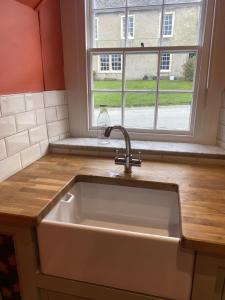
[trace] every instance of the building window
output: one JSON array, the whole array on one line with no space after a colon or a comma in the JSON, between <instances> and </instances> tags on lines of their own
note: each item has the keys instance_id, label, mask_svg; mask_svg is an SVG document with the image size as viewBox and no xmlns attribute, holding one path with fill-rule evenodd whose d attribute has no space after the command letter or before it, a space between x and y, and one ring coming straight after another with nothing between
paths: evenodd
<instances>
[{"instance_id":1,"label":"building window","mask_svg":"<svg viewBox=\"0 0 225 300\"><path fill-rule=\"evenodd\" d=\"M169 72L171 69L171 55L173 54L167 53L162 53L160 57L160 71L165 72Z\"/></svg>"},{"instance_id":2,"label":"building window","mask_svg":"<svg viewBox=\"0 0 225 300\"><path fill-rule=\"evenodd\" d=\"M98 19L96 16L94 19L94 28L95 36L95 40L98 40Z\"/></svg>"},{"instance_id":3,"label":"building window","mask_svg":"<svg viewBox=\"0 0 225 300\"><path fill-rule=\"evenodd\" d=\"M196 53L194 52L190 52L188 56L189 56L189 59L196 57Z\"/></svg>"},{"instance_id":4,"label":"building window","mask_svg":"<svg viewBox=\"0 0 225 300\"><path fill-rule=\"evenodd\" d=\"M164 12L163 25L163 37L172 37L173 35L173 31L174 17L174 13L172 13L166 12L165 14Z\"/></svg>"},{"instance_id":5,"label":"building window","mask_svg":"<svg viewBox=\"0 0 225 300\"><path fill-rule=\"evenodd\" d=\"M134 29L135 31L134 24L134 15L130 15L128 16L127 25L127 31L128 39L134 39ZM124 39L125 39L126 27L126 23L125 25L126 20L125 16L122 16L121 19L121 38Z\"/></svg>"},{"instance_id":6,"label":"building window","mask_svg":"<svg viewBox=\"0 0 225 300\"><path fill-rule=\"evenodd\" d=\"M100 71L104 72L105 71L109 71L109 65L110 67L109 62L109 55L105 54L107 55L100 55Z\"/></svg>"},{"instance_id":7,"label":"building window","mask_svg":"<svg viewBox=\"0 0 225 300\"><path fill-rule=\"evenodd\" d=\"M101 33L96 46L94 28L91 32L92 36L87 40L92 42L88 49L89 75L88 93L89 101L89 131L96 129L98 111L101 104L107 104L112 125L122 125L131 130L138 139L138 133L147 134L178 135L192 137L196 122L195 118L197 114L195 110L198 106L196 104L199 89L195 90L199 83L199 73L196 68L201 66L201 59L206 59L203 55L202 36L205 31L203 27L205 23L202 19L205 15L203 11L205 0L190 0L188 4L184 0L169 1L165 6L164 1L156 6L154 1L144 1L142 7L139 0L126 1L125 7L119 7L117 1L92 0L93 4L90 10L90 16L93 20L97 14L99 21L99 29ZM190 53L196 57L193 61L190 73L187 77L187 63ZM183 21L179 24L182 28L177 32L173 30L175 14L177 20ZM164 39L174 35L174 39ZM207 35L207 42L211 37ZM159 24L161 29L159 37ZM176 12L170 12L170 8ZM159 17L164 14L164 18ZM165 8L169 11L164 12ZM121 30L121 38L119 35Z\"/></svg>"},{"instance_id":8,"label":"building window","mask_svg":"<svg viewBox=\"0 0 225 300\"><path fill-rule=\"evenodd\" d=\"M112 54L111 58L112 64L112 70L115 71L121 71L121 55L119 54Z\"/></svg>"},{"instance_id":9,"label":"building window","mask_svg":"<svg viewBox=\"0 0 225 300\"><path fill-rule=\"evenodd\" d=\"M105 73L121 72L122 66L122 58L121 54L113 54L109 55L107 54L103 54L99 56L100 61L99 68L100 72Z\"/></svg>"}]
</instances>

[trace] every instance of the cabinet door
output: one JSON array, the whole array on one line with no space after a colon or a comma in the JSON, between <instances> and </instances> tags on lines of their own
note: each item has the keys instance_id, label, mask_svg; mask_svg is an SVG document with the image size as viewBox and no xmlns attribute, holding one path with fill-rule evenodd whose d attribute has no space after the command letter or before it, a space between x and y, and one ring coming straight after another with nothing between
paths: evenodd
<instances>
[{"instance_id":1,"label":"cabinet door","mask_svg":"<svg viewBox=\"0 0 225 300\"><path fill-rule=\"evenodd\" d=\"M192 293L192 300L197 300L201 299L208 300L225 300L225 257L218 257L202 254L197 254L196 264L194 278Z\"/></svg>"}]
</instances>

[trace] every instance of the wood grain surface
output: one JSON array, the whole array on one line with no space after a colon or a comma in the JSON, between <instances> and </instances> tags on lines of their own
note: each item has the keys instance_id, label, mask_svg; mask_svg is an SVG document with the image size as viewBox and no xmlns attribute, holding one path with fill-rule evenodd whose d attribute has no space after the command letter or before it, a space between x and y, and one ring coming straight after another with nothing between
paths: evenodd
<instances>
[{"instance_id":1,"label":"wood grain surface","mask_svg":"<svg viewBox=\"0 0 225 300\"><path fill-rule=\"evenodd\" d=\"M196 165L187 164L144 161L141 168L133 168L133 174L124 176L123 171L123 166L116 166L112 159L82 156L76 156L61 154L49 154L0 184L0 224L13 224L23 226L36 226L40 221L50 210L58 200L63 188L77 175L92 175L133 180L135 186L135 180L149 181L155 184L164 183L176 184L179 188L181 211L182 227L183 235L181 241L181 245L186 248L212 253L225 255L225 166L203 165Z\"/></svg>"}]
</instances>

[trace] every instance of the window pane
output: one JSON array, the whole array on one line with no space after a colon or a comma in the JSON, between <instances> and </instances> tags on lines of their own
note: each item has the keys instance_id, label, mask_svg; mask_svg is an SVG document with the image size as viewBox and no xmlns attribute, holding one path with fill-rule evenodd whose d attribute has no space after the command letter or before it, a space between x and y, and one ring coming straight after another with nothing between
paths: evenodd
<instances>
[{"instance_id":1,"label":"window pane","mask_svg":"<svg viewBox=\"0 0 225 300\"><path fill-rule=\"evenodd\" d=\"M127 23L128 23L127 26L128 30L127 28L127 33L128 39L133 39L134 37L134 29L135 31L134 24L135 26L134 21L135 23L134 18L135 18L134 15L130 15L126 18L128 18ZM126 29L126 20L125 16L122 16L121 23L122 28L121 29L121 36L124 40L125 37Z\"/></svg>"},{"instance_id":2,"label":"window pane","mask_svg":"<svg viewBox=\"0 0 225 300\"><path fill-rule=\"evenodd\" d=\"M187 53L161 53L160 68L161 68L160 73L160 85L159 83L160 90L186 90L193 91L193 84L195 75L196 65L196 52Z\"/></svg>"},{"instance_id":3,"label":"window pane","mask_svg":"<svg viewBox=\"0 0 225 300\"><path fill-rule=\"evenodd\" d=\"M98 38L98 19L96 16L94 19L94 35L96 41Z\"/></svg>"},{"instance_id":4,"label":"window pane","mask_svg":"<svg viewBox=\"0 0 225 300\"><path fill-rule=\"evenodd\" d=\"M190 1L186 4L169 5L165 6L163 21L163 29L161 43L162 46L175 46L194 45L198 45L199 41L199 30L201 19L201 3L195 3Z\"/></svg>"},{"instance_id":5,"label":"window pane","mask_svg":"<svg viewBox=\"0 0 225 300\"><path fill-rule=\"evenodd\" d=\"M109 65L109 55L107 54L103 54L105 55L100 55L100 64L99 68L100 66L100 71L109 71L110 66Z\"/></svg>"},{"instance_id":6,"label":"window pane","mask_svg":"<svg viewBox=\"0 0 225 300\"><path fill-rule=\"evenodd\" d=\"M172 37L173 33L173 28L174 14L172 13L166 13L164 14L163 25L163 37Z\"/></svg>"},{"instance_id":7,"label":"window pane","mask_svg":"<svg viewBox=\"0 0 225 300\"><path fill-rule=\"evenodd\" d=\"M162 53L160 56L160 71L163 72L170 72L171 68L171 54L169 53Z\"/></svg>"},{"instance_id":8,"label":"window pane","mask_svg":"<svg viewBox=\"0 0 225 300\"><path fill-rule=\"evenodd\" d=\"M202 2L202 0L179 0L180 5L181 4L187 4L198 3ZM164 3L167 4L177 4L178 2L177 0L164 0Z\"/></svg>"},{"instance_id":9,"label":"window pane","mask_svg":"<svg viewBox=\"0 0 225 300\"><path fill-rule=\"evenodd\" d=\"M166 130L190 130L190 118L192 98L192 94L186 93L161 93L159 96L158 118L157 125L157 129Z\"/></svg>"},{"instance_id":10,"label":"window pane","mask_svg":"<svg viewBox=\"0 0 225 300\"><path fill-rule=\"evenodd\" d=\"M121 90L122 88L122 55L120 54L102 54L98 55L93 55L92 58L92 86L94 89L111 90Z\"/></svg>"},{"instance_id":11,"label":"window pane","mask_svg":"<svg viewBox=\"0 0 225 300\"><path fill-rule=\"evenodd\" d=\"M94 47L99 48L107 48L124 47L125 45L125 40L123 36L122 38L123 32L123 21L122 21L125 15L125 10L123 9L112 9L114 10L109 10L98 12L95 13L95 18L99 19L98 20L98 39L93 39ZM94 34L93 32L93 36L95 36Z\"/></svg>"},{"instance_id":12,"label":"window pane","mask_svg":"<svg viewBox=\"0 0 225 300\"><path fill-rule=\"evenodd\" d=\"M155 94L145 93L127 93L125 97L125 119L124 124L126 127L133 128L153 128L154 122L155 105L155 101L156 97Z\"/></svg>"},{"instance_id":13,"label":"window pane","mask_svg":"<svg viewBox=\"0 0 225 300\"><path fill-rule=\"evenodd\" d=\"M102 0L96 0L92 1L94 2L94 8L97 9L114 8L121 7L125 7L126 1L127 0L115 0L111 1L107 0L108 1Z\"/></svg>"},{"instance_id":14,"label":"window pane","mask_svg":"<svg viewBox=\"0 0 225 300\"><path fill-rule=\"evenodd\" d=\"M160 42L160 35L161 7L159 6L148 6L150 7L145 7L145 9L129 9L128 15L133 17L133 38L128 38L127 45L129 47L144 47L159 46ZM128 27L130 24L128 21ZM130 31L129 26L128 28Z\"/></svg>"},{"instance_id":15,"label":"window pane","mask_svg":"<svg viewBox=\"0 0 225 300\"><path fill-rule=\"evenodd\" d=\"M126 57L126 66L125 70L126 82L126 90L154 90L156 89L157 67L157 62L158 58L157 54L127 54Z\"/></svg>"},{"instance_id":16,"label":"window pane","mask_svg":"<svg viewBox=\"0 0 225 300\"><path fill-rule=\"evenodd\" d=\"M161 5L163 4L163 0L140 0L142 1L138 0L128 0L127 2L128 4L126 5L131 6L141 6L156 5Z\"/></svg>"},{"instance_id":17,"label":"window pane","mask_svg":"<svg viewBox=\"0 0 225 300\"><path fill-rule=\"evenodd\" d=\"M97 126L97 119L100 111L99 107L101 106L99 105L108 105L107 109L109 114L110 120L111 125L121 124L121 93L114 93L106 92L108 93L100 92L94 92L93 95L93 108L94 110L92 124L93 126Z\"/></svg>"},{"instance_id":18,"label":"window pane","mask_svg":"<svg viewBox=\"0 0 225 300\"><path fill-rule=\"evenodd\" d=\"M121 73L122 67L122 55L120 54L112 54L111 57L112 63L111 61L112 71L120 71Z\"/></svg>"}]
</instances>

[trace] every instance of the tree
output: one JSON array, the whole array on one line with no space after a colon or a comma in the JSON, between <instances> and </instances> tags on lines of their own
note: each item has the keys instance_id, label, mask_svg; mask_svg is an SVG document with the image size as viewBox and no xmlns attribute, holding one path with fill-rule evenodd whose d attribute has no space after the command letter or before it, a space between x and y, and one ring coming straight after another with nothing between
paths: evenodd
<instances>
[{"instance_id":1,"label":"tree","mask_svg":"<svg viewBox=\"0 0 225 300\"><path fill-rule=\"evenodd\" d=\"M194 57L188 58L188 59L184 65L183 66L183 73L185 80L189 81L193 81L195 71L196 63L196 56L192 56Z\"/></svg>"}]
</instances>

